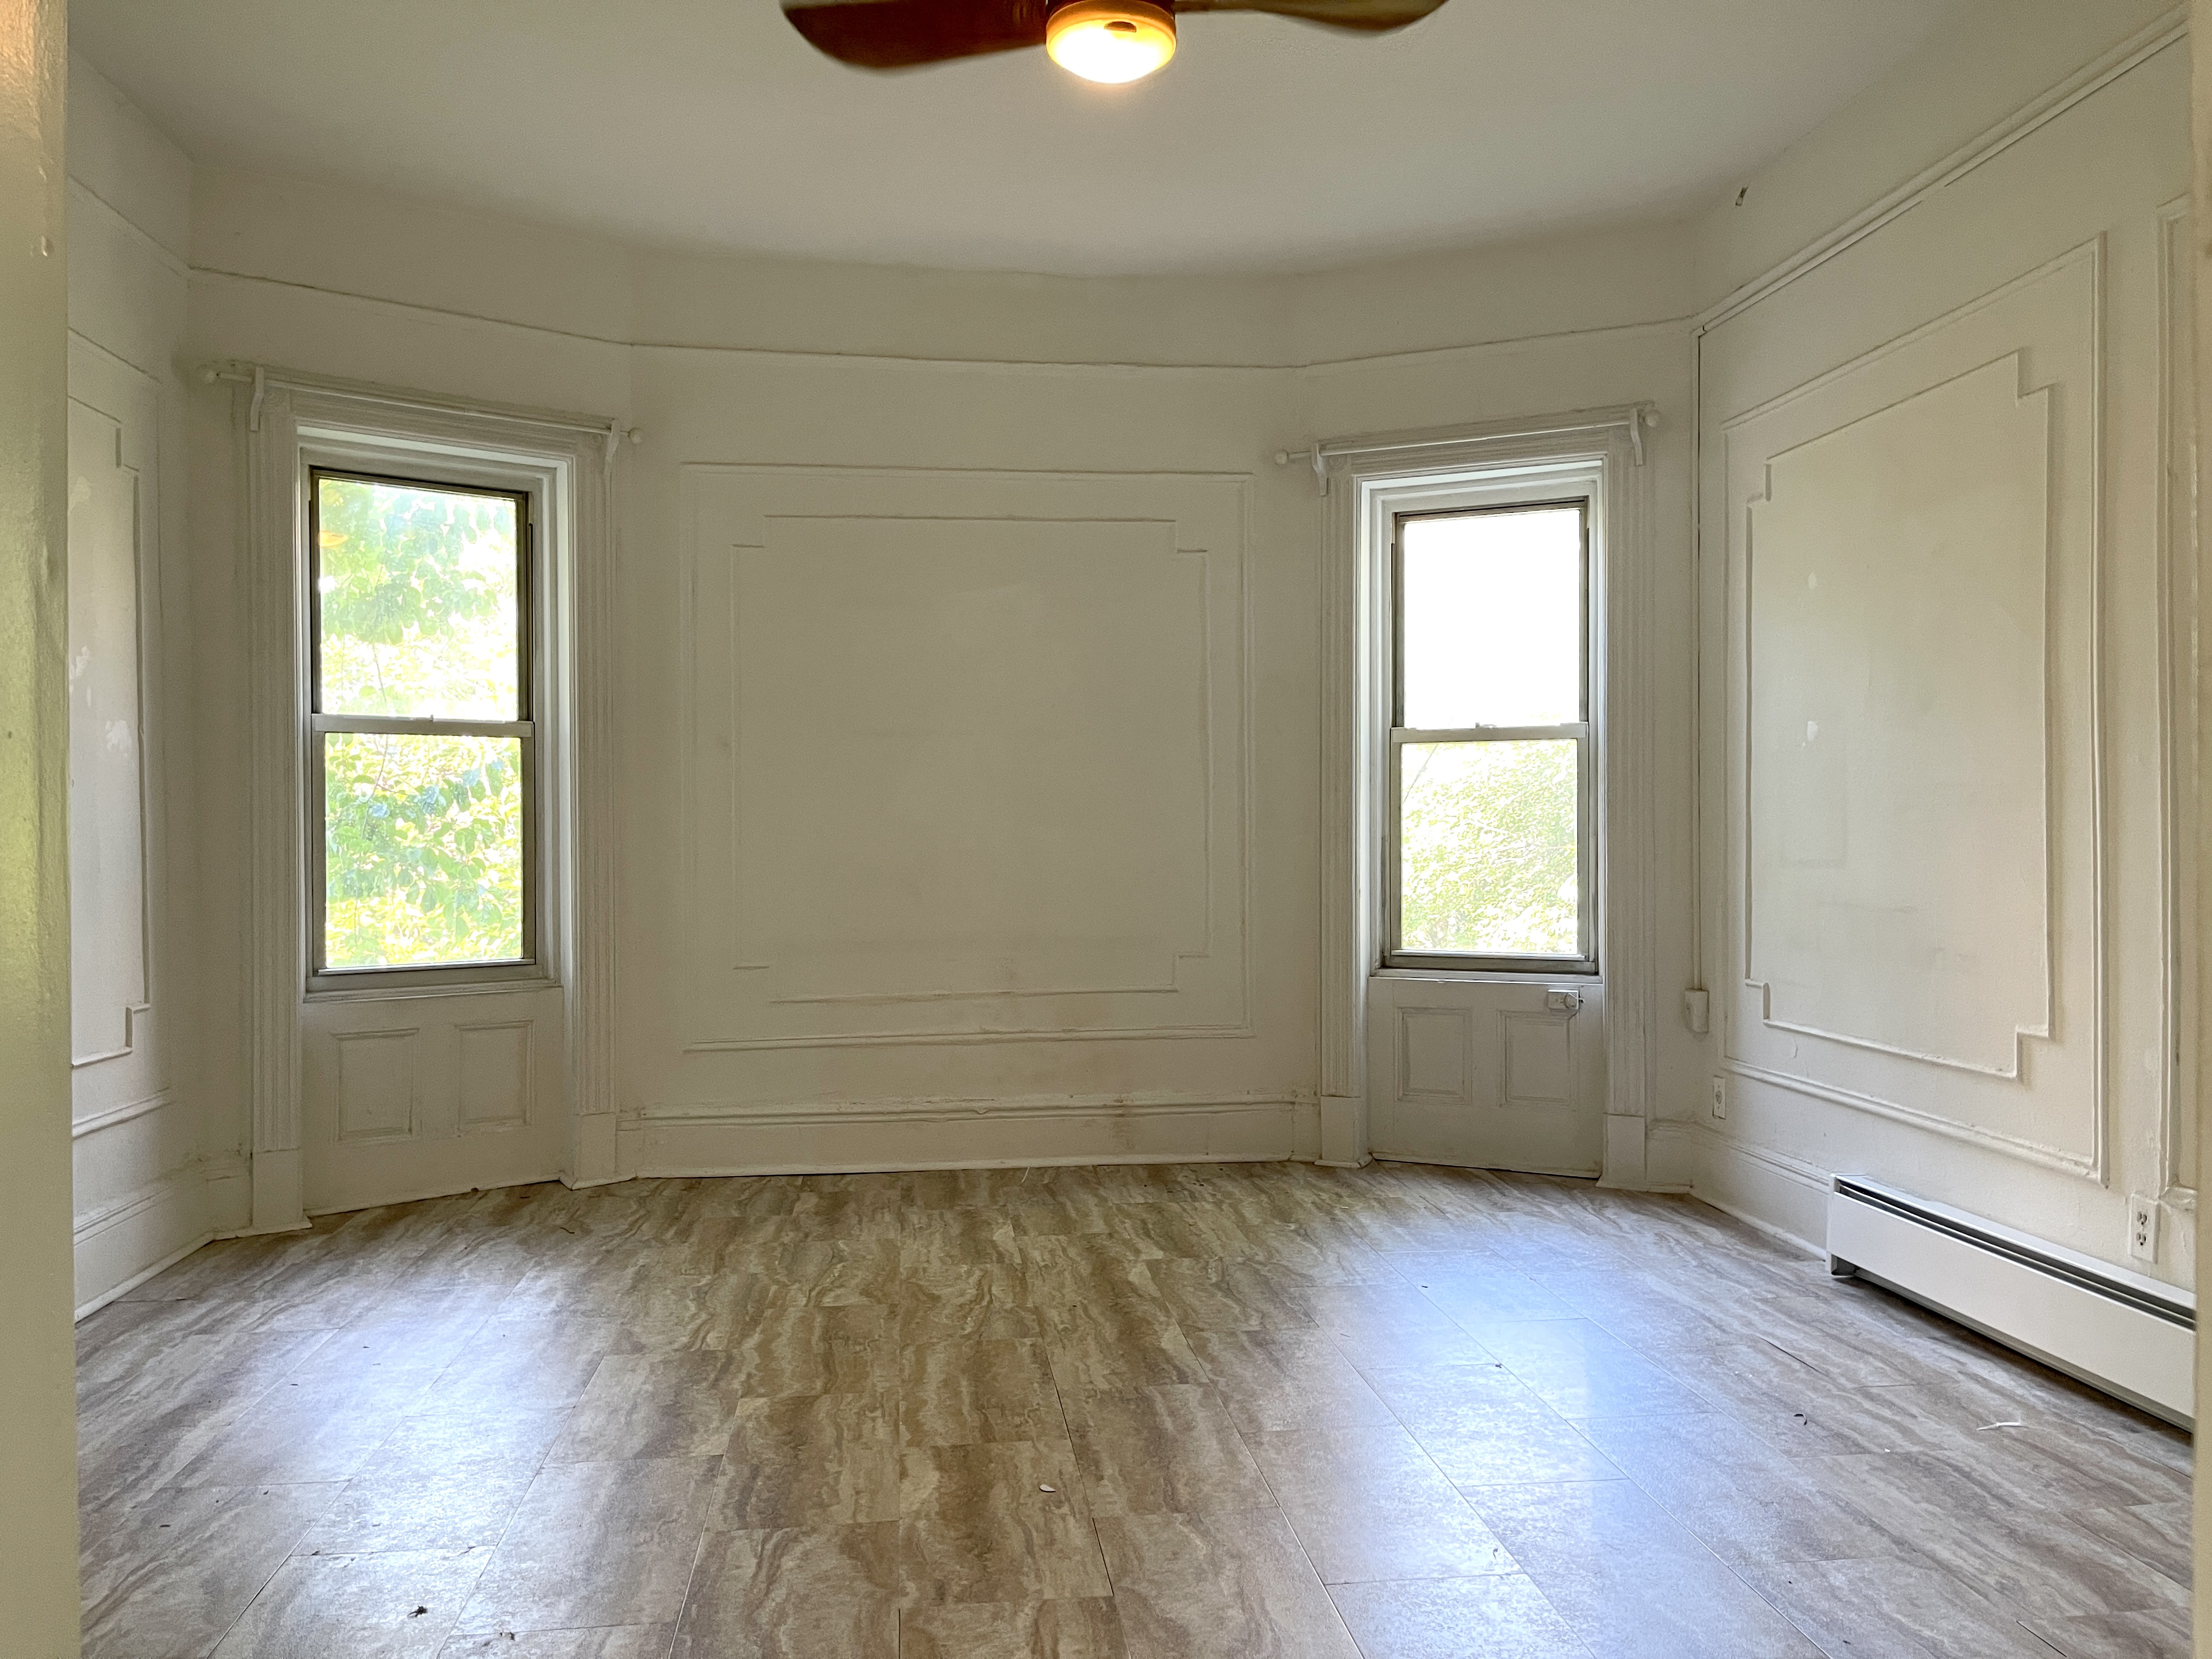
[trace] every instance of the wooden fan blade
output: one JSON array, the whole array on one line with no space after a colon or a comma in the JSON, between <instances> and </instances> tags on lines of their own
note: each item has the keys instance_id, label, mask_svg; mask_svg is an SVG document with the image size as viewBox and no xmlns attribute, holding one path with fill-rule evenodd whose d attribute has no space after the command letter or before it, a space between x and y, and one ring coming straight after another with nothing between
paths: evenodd
<instances>
[{"instance_id":1,"label":"wooden fan blade","mask_svg":"<svg viewBox=\"0 0 2212 1659\"><path fill-rule=\"evenodd\" d=\"M1425 17L1440 8L1445 0L1176 0L1175 9L1179 13L1235 10L1263 12L1299 19L1339 28L1367 32L1382 32L1401 28Z\"/></svg>"},{"instance_id":2,"label":"wooden fan blade","mask_svg":"<svg viewBox=\"0 0 2212 1659\"><path fill-rule=\"evenodd\" d=\"M785 0L783 13L799 33L823 53L849 64L876 70L889 70L1043 45L1048 0Z\"/></svg>"}]
</instances>

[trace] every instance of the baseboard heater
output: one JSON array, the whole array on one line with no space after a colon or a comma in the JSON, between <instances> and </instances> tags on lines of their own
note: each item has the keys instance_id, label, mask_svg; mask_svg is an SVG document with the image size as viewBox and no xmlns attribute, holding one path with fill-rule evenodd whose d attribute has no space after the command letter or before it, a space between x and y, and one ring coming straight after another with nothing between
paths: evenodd
<instances>
[{"instance_id":1,"label":"baseboard heater","mask_svg":"<svg viewBox=\"0 0 2212 1659\"><path fill-rule=\"evenodd\" d=\"M1978 1217L1865 1179L1835 1176L1828 1208L1827 1245L1832 1273L1862 1277L2182 1427L2193 1428L2196 1302L2192 1293Z\"/></svg>"}]
</instances>

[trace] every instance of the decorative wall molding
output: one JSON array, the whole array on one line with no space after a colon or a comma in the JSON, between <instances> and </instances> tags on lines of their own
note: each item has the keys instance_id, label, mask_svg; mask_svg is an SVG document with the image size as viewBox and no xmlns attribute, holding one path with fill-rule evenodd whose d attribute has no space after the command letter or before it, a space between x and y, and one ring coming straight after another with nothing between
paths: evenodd
<instances>
[{"instance_id":1,"label":"decorative wall molding","mask_svg":"<svg viewBox=\"0 0 2212 1659\"><path fill-rule=\"evenodd\" d=\"M1200 1093L1144 1091L1122 1094L1005 1097L988 1100L896 1099L800 1103L672 1104L621 1118L621 1168L623 1175L748 1175L1124 1163L1267 1161L1312 1157L1318 1149L1318 1128L1312 1097L1298 1093Z\"/></svg>"},{"instance_id":2,"label":"decorative wall molding","mask_svg":"<svg viewBox=\"0 0 2212 1659\"><path fill-rule=\"evenodd\" d=\"M1379 848L1372 712L1385 694L1380 635L1389 607L1369 546L1378 492L1488 467L1590 465L1602 468L1607 563L1594 628L1601 640L1599 744L1602 962L1606 990L1608 1117L1644 1121L1650 1116L1656 1031L1656 684L1650 472L1641 464L1644 428L1656 421L1644 404L1480 424L1446 431L1389 434L1320 445L1326 485L1322 561L1322 836L1320 1032L1323 1163L1358 1164L1368 1158L1368 978L1380 960ZM1640 1133L1608 1135L1607 1182L1634 1187L1644 1181Z\"/></svg>"},{"instance_id":3,"label":"decorative wall molding","mask_svg":"<svg viewBox=\"0 0 2212 1659\"><path fill-rule=\"evenodd\" d=\"M418 1079L420 1027L346 1030L332 1033L335 1137L340 1146L415 1139L422 1128Z\"/></svg>"},{"instance_id":4,"label":"decorative wall molding","mask_svg":"<svg viewBox=\"0 0 2212 1659\"><path fill-rule=\"evenodd\" d=\"M140 1117L165 1109L175 1103L175 1096L166 1087L156 1094L105 1109L76 1120L71 1126L72 1139L80 1139L134 1121Z\"/></svg>"},{"instance_id":5,"label":"decorative wall molding","mask_svg":"<svg viewBox=\"0 0 2212 1659\"><path fill-rule=\"evenodd\" d=\"M818 1103L674 1103L623 1113L620 1121L624 1130L675 1124L799 1124L899 1123L1087 1118L1103 1114L1135 1118L1294 1107L1303 1097L1295 1092L1141 1091L1123 1093L1006 1096L983 1098L917 1097Z\"/></svg>"},{"instance_id":6,"label":"decorative wall molding","mask_svg":"<svg viewBox=\"0 0 2212 1659\"><path fill-rule=\"evenodd\" d=\"M249 597L251 740L248 1042L253 1121L254 1230L303 1225L301 1022L306 1004L305 834L301 725L307 666L300 519L304 457L309 450L423 456L443 464L529 474L538 482L541 573L551 586L555 675L541 793L555 897L540 938L564 992L571 1176L605 1180L611 1171L583 1166L611 1148L577 1125L612 1110L616 778L611 699L615 604L611 483L624 428L616 421L484 405L234 362L206 369L204 380L234 383L234 414L245 465L247 536L242 586Z\"/></svg>"},{"instance_id":7,"label":"decorative wall molding","mask_svg":"<svg viewBox=\"0 0 2212 1659\"><path fill-rule=\"evenodd\" d=\"M2160 653L2161 955L2165 975L2159 1084L2159 1154L2161 1174L2172 1202L2193 1204L2200 1177L2198 1129L2195 1116L2200 1072L2198 1009L2203 948L2195 927L2202 877L2197 862L2203 762L2199 715L2203 668L2197 617L2201 605L2196 325L2197 255L2191 199L2185 196L2164 204L2159 213L2159 453L2160 466L2157 550Z\"/></svg>"},{"instance_id":8,"label":"decorative wall molding","mask_svg":"<svg viewBox=\"0 0 2212 1659\"><path fill-rule=\"evenodd\" d=\"M2100 235L1846 362L1719 423L1727 543L1730 647L1724 725L1729 760L1729 884L1743 911L1723 937L1740 957L1726 977L1751 998L1723 1026L1724 1066L1733 1072L2102 1182L2107 1152L2106 814L2103 743L2104 244ZM2050 447L2049 532L2055 551L2046 556L2045 740L2056 757L2046 765L2047 839L2059 837L2049 894L2053 959L2049 1054L2037 1066L1951 1068L1932 1045L1896 1042L1768 1018L1767 990L1751 969L1748 748L1753 715L1748 566L1749 501L1766 493L1767 459L1936 386L2024 351L2020 382L2063 389L2062 436ZM1965 1114L1998 1110L1995 1098L1955 1092L1984 1085L2010 1091L2048 1113L2084 1108L2079 1146L2057 1146L2050 1135L1994 1128ZM1901 1070L1882 1083L1873 1067L1934 1065L1954 1079L1946 1109L1901 1103L1934 1092ZM1815 1058L1802 1060L1759 1047L1761 1030L1810 1040ZM1867 1065L1844 1066L1835 1054L1856 1049ZM1816 1079L1799 1074L1825 1064L1832 1074Z\"/></svg>"},{"instance_id":9,"label":"decorative wall molding","mask_svg":"<svg viewBox=\"0 0 2212 1659\"><path fill-rule=\"evenodd\" d=\"M1760 302L1869 238L2158 54L2188 38L2189 6L2177 5L2055 86L2045 90L1942 160L1917 173L1848 221L1718 301L1694 319L1694 331L1700 335Z\"/></svg>"},{"instance_id":10,"label":"decorative wall molding","mask_svg":"<svg viewBox=\"0 0 2212 1659\"><path fill-rule=\"evenodd\" d=\"M696 990L686 1054L791 1049L1222 1037L1251 1036L1249 945L1251 681L1247 476L696 465L684 467L683 812ZM774 960L788 948L757 936L763 854L742 845L749 818L789 798L750 738L749 696L793 695L748 629L787 627L790 594L769 617L747 592L763 582L834 584L819 556L855 548L865 559L951 535L952 544L1004 561L1079 554L1067 569L1101 580L1118 565L1192 586L1191 609L1161 612L1163 624L1191 629L1198 650L1189 737L1200 758L1198 816L1187 828L1196 863L1196 908L1150 960L1048 966L1050 938L991 965L996 982L976 983L975 965L931 967L952 980L902 984L879 962L872 981L838 983L826 960L844 936L828 931L811 969ZM830 675L827 683L866 697L860 677ZM807 547L803 562L778 549Z\"/></svg>"},{"instance_id":11,"label":"decorative wall molding","mask_svg":"<svg viewBox=\"0 0 2212 1659\"><path fill-rule=\"evenodd\" d=\"M454 1030L458 1048L456 1126L459 1133L501 1130L528 1123L532 1115L534 1099L533 1019L524 1018L486 1022L455 1022ZM471 1089L480 1079L472 1075L471 1062L471 1036L488 1033L520 1033L507 1040L514 1047L508 1060L515 1109L500 1114L471 1110Z\"/></svg>"},{"instance_id":12,"label":"decorative wall molding","mask_svg":"<svg viewBox=\"0 0 2212 1659\"><path fill-rule=\"evenodd\" d=\"M1508 1107L1531 1107L1571 1109L1577 1105L1574 1084L1574 1057L1569 1028L1574 1015L1522 1010L1500 1010L1503 1062L1500 1104ZM1538 1080L1536 1074L1547 1058L1564 1072L1565 1091L1543 1091L1533 1086ZM1542 1042L1555 1047L1557 1054L1544 1058L1522 1047ZM1608 1116L1630 1116L1635 1115L1608 1113Z\"/></svg>"},{"instance_id":13,"label":"decorative wall molding","mask_svg":"<svg viewBox=\"0 0 2212 1659\"><path fill-rule=\"evenodd\" d=\"M1877 426L1894 423L1921 410L1925 441L1947 434L1953 439L1947 471L1966 444L1975 417L1966 401L1971 397L1996 404L2002 417L2030 412L2011 436L2033 468L2043 550L2036 565L2035 599L2039 611L2045 611L2050 546L2057 528L2051 520L2051 482L2045 471L2051 441L2051 387L2029 386L2024 352L2015 350L2006 357L1919 389L1765 459L1763 483L1746 500L1741 564L1746 580L1745 652L1750 678L1744 692L1747 726L1755 729L1763 714L1758 678L1765 654L1756 649L1753 636L1761 625L1759 592L1776 585L1763 569L1767 515L1787 505L1777 471L1806 465L1811 453L1846 440L1863 441ZM1765 910L1757 896L1763 855L1757 809L1762 793L1761 768L1748 732L1737 736L1745 747L1741 765L1746 781L1738 830L1744 850L1741 899L1744 984L1758 994L1759 1018L1766 1026L1932 1065L2014 1079L2021 1077L2025 1039L2051 1040L2053 1027L2051 939L2053 871L2047 830L2039 838L2039 910L2021 939L1995 939L1986 911L1976 914L1970 931L2000 945L1994 954L2010 960L2024 952L2037 969L2032 1009L2023 1002L1988 1055L1976 1059L1940 1050L1935 1042L1951 1034L1935 1034L1921 1047L1815 1022L1811 1009L1793 1020L1776 1010L1776 988L1761 966L1774 947L1762 947L1758 927ZM2054 620L2040 616L2032 659L2036 706L2042 710L2033 793L2038 821L2048 817L2051 737L2058 716L2044 666L2055 649ZM1951 883L1939 880L1931 893L1911 893L1892 899L1921 913L1941 904ZM1878 1019L1911 1014L1917 1005L1891 994L1899 987L1893 979L1875 1012ZM1770 804L1802 805L1814 787L1802 776L1786 784ZM1990 478L1963 480L1978 503L1987 503ZM1772 599L1796 602L1796 569ZM2009 960L1996 970L1975 975L1976 987L1986 988ZM1792 665L1811 647L1801 639ZM1830 957L1839 946L1832 937L1823 948ZM1808 750L1820 722L1808 722ZM1832 744L1851 735L1844 731L1828 734ZM1971 629L1972 619L1960 617L1954 626ZM1861 576L1864 562L1841 580ZM1987 506L1978 506L1978 517L1990 517ZM1954 1041L1952 1048L1971 1048L1972 1042ZM1808 573L1808 582L1818 583L1818 573ZM1832 570L1828 588L1838 585ZM1778 839L1787 833L1772 825ZM1995 595L1993 584L1980 590Z\"/></svg>"},{"instance_id":14,"label":"decorative wall molding","mask_svg":"<svg viewBox=\"0 0 2212 1659\"><path fill-rule=\"evenodd\" d=\"M1696 320L1690 317L1660 318L1579 330L1540 331L1412 349L1338 358L1250 362L1151 362L1121 359L1001 358L752 346L621 337L369 295L208 265L194 265L189 274L195 283L223 283L317 295L367 309L417 319L426 318L616 350L769 363L846 364L947 374L984 374L999 376L1075 375L1121 379L1136 375L1323 376L1377 368L1478 360L1492 355L1582 341L1623 341L1686 334Z\"/></svg>"},{"instance_id":15,"label":"decorative wall molding","mask_svg":"<svg viewBox=\"0 0 2212 1659\"><path fill-rule=\"evenodd\" d=\"M1721 1064L1725 1073L1808 1097L1900 1122L1949 1139L1973 1145L2026 1162L2073 1175L2095 1178L2094 1162L2083 1155L1863 1093L1727 1056Z\"/></svg>"},{"instance_id":16,"label":"decorative wall molding","mask_svg":"<svg viewBox=\"0 0 2212 1659\"><path fill-rule=\"evenodd\" d=\"M89 1091L146 1092L162 1086L165 1056L142 1052L160 981L163 852L162 813L150 809L163 787L161 620L159 384L146 372L74 331L69 340L73 567L71 630L72 838L97 837L97 851L123 853L123 869L73 853L73 1071L80 1109ZM130 809L118 814L114 800L77 799L118 753L128 756ZM126 538L124 593L102 591L100 549L76 543L118 532ZM111 945L117 902L127 907L129 942L110 969L122 970L122 981L88 985L85 974L100 967L99 945ZM110 524L97 523L103 492L89 471L98 455L127 498L106 502ZM85 609L119 597L129 605L125 614L88 616ZM111 1066L115 1077L90 1077L89 1069L135 1060L136 1066ZM97 1033L90 1028L96 1011L103 1018Z\"/></svg>"},{"instance_id":17,"label":"decorative wall molding","mask_svg":"<svg viewBox=\"0 0 2212 1659\"><path fill-rule=\"evenodd\" d=\"M1449 1006L1425 1006L1399 1004L1395 1073L1399 1099L1473 1107L1475 1097L1473 1016L1470 1008ZM1416 1024L1427 1022L1448 1028L1455 1054L1455 1081L1450 1088L1423 1087L1414 1048Z\"/></svg>"}]
</instances>

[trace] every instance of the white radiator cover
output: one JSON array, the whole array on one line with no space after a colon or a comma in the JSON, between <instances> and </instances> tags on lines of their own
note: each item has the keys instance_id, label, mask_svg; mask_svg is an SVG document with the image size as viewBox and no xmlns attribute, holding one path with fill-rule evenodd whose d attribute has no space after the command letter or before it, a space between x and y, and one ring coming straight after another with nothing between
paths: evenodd
<instances>
[{"instance_id":1,"label":"white radiator cover","mask_svg":"<svg viewBox=\"0 0 2212 1659\"><path fill-rule=\"evenodd\" d=\"M2194 1295L2172 1285L2057 1246L1982 1218L1861 1178L1838 1176L1828 1202L1827 1245L1832 1272L1863 1277L2183 1427L2193 1427Z\"/></svg>"}]
</instances>

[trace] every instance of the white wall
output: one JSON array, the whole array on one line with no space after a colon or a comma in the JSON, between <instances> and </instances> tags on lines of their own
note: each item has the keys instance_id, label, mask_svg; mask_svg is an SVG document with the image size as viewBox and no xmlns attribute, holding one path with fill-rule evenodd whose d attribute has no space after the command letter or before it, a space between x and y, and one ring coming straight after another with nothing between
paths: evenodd
<instances>
[{"instance_id":1,"label":"white wall","mask_svg":"<svg viewBox=\"0 0 2212 1659\"><path fill-rule=\"evenodd\" d=\"M622 759L617 1050L622 1172L1113 1157L1310 1155L1316 1146L1320 514L1309 472L1274 466L1273 451L1354 432L1653 398L1678 418L1659 438L1662 581L1686 595L1689 240L1661 228L1300 277L1091 281L700 258L632 250L364 194L203 169L193 180L191 358L237 358L475 399L613 415L647 434L620 463L618 748ZM237 393L196 394L195 538L205 615L235 615ZM236 844L244 788L242 666L211 653L198 763L210 842ZM1667 744L1687 741L1687 600L1666 626ZM872 738L831 757L791 741L822 708ZM1687 900L1669 896L1668 981L1689 974ZM240 1098L243 1061L228 1033L210 1057L216 1098ZM1686 786L1665 802L1672 855L1687 863ZM238 872L210 860L208 905L235 914ZM1694 1079L1702 1065L1669 1026L1665 1063Z\"/></svg>"},{"instance_id":2,"label":"white wall","mask_svg":"<svg viewBox=\"0 0 2212 1659\"><path fill-rule=\"evenodd\" d=\"M68 1200L69 1094L66 607L66 214L64 178L64 25L61 5L15 3L0 9L0 380L9 390L0 404L0 1589L9 1651L33 1659L70 1659L79 1651Z\"/></svg>"},{"instance_id":3,"label":"white wall","mask_svg":"<svg viewBox=\"0 0 2212 1659\"><path fill-rule=\"evenodd\" d=\"M1702 336L1703 947L1729 1114L1687 1127L1697 1191L1817 1244L1830 1173L1872 1176L2109 1260L2124 1261L2129 1195L2160 1201L2165 1236L2154 1272L2191 1281L2196 1175L2178 1000L2192 954L2161 792L2187 754L2191 697L2171 591L2195 564L2187 509L2188 107L2186 42L2147 34L2110 78L1833 256L1710 321ZM1810 198L1839 220L1956 149L1966 117L1990 123L2122 40L2156 7L2039 7L1978 15L1750 182L1744 209L1717 209L1699 235L1710 298L1826 228L1780 204Z\"/></svg>"},{"instance_id":4,"label":"white wall","mask_svg":"<svg viewBox=\"0 0 2212 1659\"><path fill-rule=\"evenodd\" d=\"M1817 1185L1833 1170L1873 1173L2111 1257L2128 1193L2165 1197L2163 1271L2185 1279L2194 1141L2169 1109L2180 1080L2157 1063L2174 959L2158 803L2172 702L2159 665L2171 340L2185 167L2173 54L2151 58L1827 263L1698 330L1698 311L1825 237L2161 13L2154 3L1973 5L1928 48L1701 219L1295 276L1096 281L671 255L352 191L201 168L192 174L187 361L236 358L476 400L608 415L646 430L619 465L619 1170L1312 1151L1318 909L1320 515L1308 476L1269 458L1314 441L1650 399L1654 404L1656 862L1652 1181L1700 1192L1817 1243ZM1981 1014L1936 998L1929 1031L1866 1033L1747 1011L1741 892L1744 657L1731 623L1729 423L2099 234L2101 343L2063 374L2099 375L2097 432L2073 420L2059 459L2102 492L2094 550L2074 520L2057 528L2052 679L2051 1028L2018 1071L1905 1059ZM192 388L191 607L216 641L239 617L239 392ZM246 667L234 649L194 652L193 823L211 848L244 836ZM241 1025L215 1017L194 1055L218 1158L246 1143ZM2039 353L2079 346L2080 295L2041 290L2014 326ZM194 975L211 1011L241 1002L238 952L204 932ZM828 760L786 741L830 705L871 742ZM244 913L239 861L215 856L202 869L202 915ZM1055 888L1040 874L1072 836L1096 879ZM1717 1032L1692 1035L1674 990L1711 989ZM2044 913L2022 903L1990 923L2018 947ZM1730 1115L1710 1115L1710 1079L1731 1073ZM1933 383L1946 345L1895 368ZM1832 1066L1804 1052L1812 1029L1838 1036ZM1139 779L1158 788L1156 811L1125 811ZM1972 835L1975 803L1954 799L1951 830ZM2101 678L2086 666L2092 596Z\"/></svg>"},{"instance_id":5,"label":"white wall","mask_svg":"<svg viewBox=\"0 0 2212 1659\"><path fill-rule=\"evenodd\" d=\"M77 1305L88 1308L239 1218L234 1213L241 1171L234 1152L205 1136L198 1039L215 1010L196 995L201 918L194 904L198 820L190 758L195 634L188 556L184 391L179 360L185 328L191 177L187 160L87 63L70 64L70 151L71 830L75 953L72 1059Z\"/></svg>"}]
</instances>

